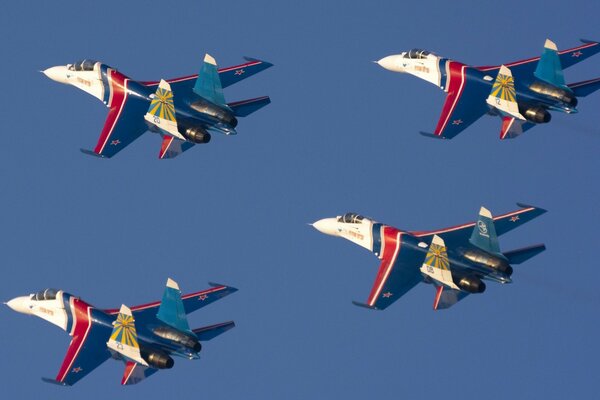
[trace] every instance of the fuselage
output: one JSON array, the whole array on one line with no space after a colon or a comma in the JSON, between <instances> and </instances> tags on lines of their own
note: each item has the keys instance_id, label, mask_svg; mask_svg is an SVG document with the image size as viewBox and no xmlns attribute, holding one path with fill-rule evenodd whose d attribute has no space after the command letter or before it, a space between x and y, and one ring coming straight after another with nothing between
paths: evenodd
<instances>
[{"instance_id":1,"label":"fuselage","mask_svg":"<svg viewBox=\"0 0 600 400\"><path fill-rule=\"evenodd\" d=\"M450 90L460 90L463 85L470 82L488 88L486 95L490 93L500 67L478 68L472 67L459 62L438 56L428 51L416 49L385 57L376 62L381 66L391 71L410 74L435 85L446 92ZM525 78L518 79L514 82L519 110L529 122L542 123L550 121L550 115L547 110L554 110L569 113L576 113L577 99L570 90L552 85L536 79L532 74L529 79ZM497 115L498 111L490 105L490 115Z\"/></svg>"},{"instance_id":2,"label":"fuselage","mask_svg":"<svg viewBox=\"0 0 600 400\"><path fill-rule=\"evenodd\" d=\"M118 97L127 96L131 99L141 102L140 109L148 110L159 82L140 82L133 80L115 69L103 63L90 60L85 60L64 66L57 66L46 69L43 73L54 81L74 86L97 98L110 108L114 105L123 104ZM173 89L173 99L177 120L181 126L182 134L186 137L185 130L194 128L206 131L219 132L227 135L236 133L237 120L230 109L226 106L220 106L200 97L192 92L191 85L187 84L178 85L178 83L194 80L197 76L191 76L170 81ZM157 132L153 124L148 124L148 129Z\"/></svg>"},{"instance_id":3,"label":"fuselage","mask_svg":"<svg viewBox=\"0 0 600 400\"><path fill-rule=\"evenodd\" d=\"M89 304L79 298L61 290L47 289L27 296L18 297L9 301L7 305L18 312L39 317L59 327L67 332L72 336L86 334L90 327L94 324L94 334L101 337L99 342L104 343L108 342L113 330L113 323L117 320L118 310L100 310ZM156 310L151 310L144 318L144 323L136 323L137 337L143 355L153 353L178 356L190 359L199 358L200 347L197 341L193 344L184 333L165 324L156 318ZM113 358L121 360L121 355L106 348L106 352L110 351ZM134 308L136 312L142 311L145 307Z\"/></svg>"},{"instance_id":4,"label":"fuselage","mask_svg":"<svg viewBox=\"0 0 600 400\"><path fill-rule=\"evenodd\" d=\"M416 268L420 268L423 264L431 243L431 235L425 236L382 224L355 213L347 213L339 217L322 219L312 224L316 229L325 234L344 238L372 252L380 259L391 259L395 262L406 262L414 264ZM504 283L511 283L512 268L503 259L485 252L469 244L459 248L447 248L448 258L455 280L459 280L465 276L475 275L480 279ZM427 275L423 273L423 281L427 283L431 282Z\"/></svg>"}]
</instances>

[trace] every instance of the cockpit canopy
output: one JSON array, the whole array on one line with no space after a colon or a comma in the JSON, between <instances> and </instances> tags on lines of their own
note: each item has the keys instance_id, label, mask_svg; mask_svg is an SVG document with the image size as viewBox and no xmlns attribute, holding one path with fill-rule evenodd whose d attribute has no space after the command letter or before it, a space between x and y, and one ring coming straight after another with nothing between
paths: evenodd
<instances>
[{"instance_id":1,"label":"cockpit canopy","mask_svg":"<svg viewBox=\"0 0 600 400\"><path fill-rule=\"evenodd\" d=\"M346 223L360 223L364 218L365 217L359 214L350 212L338 217L337 221L339 222Z\"/></svg>"},{"instance_id":2,"label":"cockpit canopy","mask_svg":"<svg viewBox=\"0 0 600 400\"><path fill-rule=\"evenodd\" d=\"M57 295L58 289L48 288L48 289L42 290L36 293L31 295L31 299L34 300L40 301L41 300L55 300Z\"/></svg>"},{"instance_id":3,"label":"cockpit canopy","mask_svg":"<svg viewBox=\"0 0 600 400\"><path fill-rule=\"evenodd\" d=\"M410 50L404 54L404 58L415 59L425 59L432 53L428 51L420 49L413 49L411 50Z\"/></svg>"},{"instance_id":4,"label":"cockpit canopy","mask_svg":"<svg viewBox=\"0 0 600 400\"><path fill-rule=\"evenodd\" d=\"M95 60L87 59L79 61L78 61L72 64L69 64L68 69L72 71L92 71L96 62Z\"/></svg>"}]
</instances>

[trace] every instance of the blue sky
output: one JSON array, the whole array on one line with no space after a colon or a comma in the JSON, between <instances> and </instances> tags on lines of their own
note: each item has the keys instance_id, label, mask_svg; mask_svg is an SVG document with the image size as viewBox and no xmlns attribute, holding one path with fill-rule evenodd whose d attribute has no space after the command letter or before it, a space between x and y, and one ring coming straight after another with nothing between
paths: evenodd
<instances>
[{"instance_id":1,"label":"blue sky","mask_svg":"<svg viewBox=\"0 0 600 400\"><path fill-rule=\"evenodd\" d=\"M192 327L234 319L238 328L206 344L201 361L176 360L176 367L133 387L119 387L123 366L111 360L71 389L44 384L39 377L56 375L70 340L67 334L43 321L1 309L2 388L10 398L48 397L75 398L194 396L205 398L349 398L532 398L561 399L575 394L588 397L596 392L598 344L598 307L596 241L600 129L598 93L581 100L578 115L553 114L553 120L512 141L499 141L500 120L486 116L452 141L432 141L417 133L434 129L445 96L440 90L412 77L391 73L370 62L417 46L474 66L496 64L539 55L547 36L563 48L577 46L579 38L599 39L596 1L546 2L414 2L383 1L373 5L358 1L224 2L9 2L0 16L3 97L3 145L0 150L0 216L4 277L0 284L2 301L47 287L62 288L103 309L159 300L167 277L176 279L185 293L206 288L209 280L239 287L237 293L190 316ZM482 204L496 214L513 210L517 201L541 206L550 212L501 239L502 250L545 241L548 251L516 268L513 285L494 285L445 312L432 312L433 288L422 284L384 312L373 312L353 306L351 300L365 301L375 277L379 260L359 247L321 234L305 224L352 210L404 229L429 229L471 221ZM223 66L239 64L245 54L273 62L276 66L225 91L230 101L270 94L273 104L240 122L237 137L215 136L209 145L199 146L172 161L157 160L160 138L147 133L111 161L83 156L78 149L95 145L107 112L101 102L82 92L47 80L38 70L84 58L99 59L135 79L152 80L196 73L206 51ZM600 76L599 55L565 72L568 83Z\"/></svg>"}]
</instances>

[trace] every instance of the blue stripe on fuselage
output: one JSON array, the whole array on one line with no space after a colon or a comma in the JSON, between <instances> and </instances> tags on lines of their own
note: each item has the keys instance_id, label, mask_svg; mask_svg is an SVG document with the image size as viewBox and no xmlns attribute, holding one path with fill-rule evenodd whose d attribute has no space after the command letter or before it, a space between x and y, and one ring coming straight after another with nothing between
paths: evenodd
<instances>
[{"instance_id":1,"label":"blue stripe on fuselage","mask_svg":"<svg viewBox=\"0 0 600 400\"><path fill-rule=\"evenodd\" d=\"M380 256L381 248L381 230L382 224L380 223L374 223L372 227L372 237L373 243L372 250L375 255L379 257Z\"/></svg>"},{"instance_id":2,"label":"blue stripe on fuselage","mask_svg":"<svg viewBox=\"0 0 600 400\"><path fill-rule=\"evenodd\" d=\"M447 91L447 81L446 64L448 60L448 59L444 58L440 58L438 62L438 68L440 72L440 88L444 90L445 91Z\"/></svg>"}]
</instances>

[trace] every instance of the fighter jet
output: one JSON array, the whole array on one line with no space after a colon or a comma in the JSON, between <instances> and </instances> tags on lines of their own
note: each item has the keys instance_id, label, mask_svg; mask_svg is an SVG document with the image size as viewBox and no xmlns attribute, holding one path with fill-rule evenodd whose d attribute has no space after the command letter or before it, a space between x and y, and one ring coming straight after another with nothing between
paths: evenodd
<instances>
[{"instance_id":1,"label":"fighter jet","mask_svg":"<svg viewBox=\"0 0 600 400\"><path fill-rule=\"evenodd\" d=\"M583 45L566 50L558 51L556 44L548 39L545 43L542 56L495 66L474 67L436 55L428 51L415 49L395 55L388 56L377 61L380 66L391 71L411 74L437 86L447 93L441 116L433 133L420 132L425 136L436 138L451 139L457 135L485 114L499 116L502 120L500 139L514 138L537 124L548 123L551 119L550 111L559 111L569 114L577 112L578 97L584 97L600 88L600 78L569 84L565 83L563 70L584 60L600 51L599 42L583 40Z\"/></svg>"},{"instance_id":2,"label":"fighter jet","mask_svg":"<svg viewBox=\"0 0 600 400\"><path fill-rule=\"evenodd\" d=\"M24 314L37 316L65 330L73 337L61 367L55 379L41 378L47 382L67 386L73 385L111 357L124 362L125 368L121 384L126 385L136 384L159 370L172 368L174 364L173 356L189 359L198 359L202 347L201 342L210 340L235 326L232 321L190 330L186 315L236 291L235 288L211 283L212 288L182 296L177 283L169 278L161 301L132 307L122 305L120 309L101 310L62 290L48 289L29 295L15 298L6 303L13 310Z\"/></svg>"},{"instance_id":3,"label":"fighter jet","mask_svg":"<svg viewBox=\"0 0 600 400\"><path fill-rule=\"evenodd\" d=\"M470 294L484 292L486 288L485 280L504 284L512 282L511 277L513 270L511 264L519 264L545 250L543 243L506 252L500 250L498 239L499 236L543 214L544 209L518 204L521 209L494 217L487 208L481 207L478 221L432 231L405 231L375 221L355 213L349 213L333 218L322 219L312 224L317 230L328 235L344 238L373 252L381 261L375 281L366 303L352 302L356 305L372 309L383 310L400 298L420 282L431 284L436 288L433 306L434 310L447 309Z\"/></svg>"},{"instance_id":4,"label":"fighter jet","mask_svg":"<svg viewBox=\"0 0 600 400\"><path fill-rule=\"evenodd\" d=\"M159 155L160 159L173 158L190 148L195 144L209 143L212 131L229 135L236 134L237 118L247 116L270 103L270 98L266 96L230 103L226 103L222 89L272 66L269 62L246 58L247 63L219 70L214 58L206 54L199 74L157 82L139 82L131 79L108 65L88 59L63 66L55 66L42 71L49 78L57 82L71 85L84 91L99 99L110 109L95 150L80 149L86 154L109 158L115 155L148 130L159 134L163 137Z\"/></svg>"}]
</instances>

